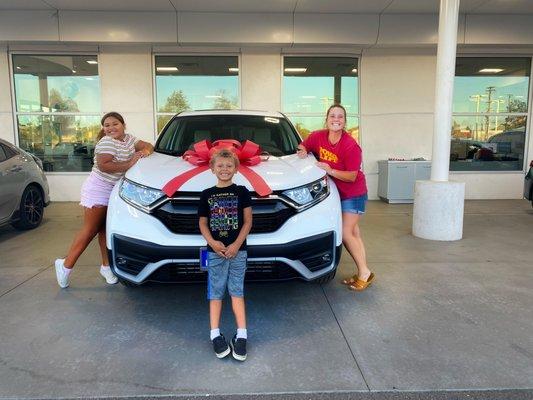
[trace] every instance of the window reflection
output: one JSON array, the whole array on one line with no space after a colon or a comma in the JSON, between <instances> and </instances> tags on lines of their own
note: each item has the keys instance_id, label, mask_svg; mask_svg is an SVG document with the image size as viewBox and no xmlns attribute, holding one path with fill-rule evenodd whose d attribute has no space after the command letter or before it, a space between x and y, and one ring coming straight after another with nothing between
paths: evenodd
<instances>
[{"instance_id":1,"label":"window reflection","mask_svg":"<svg viewBox=\"0 0 533 400\"><path fill-rule=\"evenodd\" d=\"M90 171L92 167L96 138L100 128L100 88L97 57L93 55L13 55L13 66L19 146L35 155L43 160L43 166L46 171L59 171L72 172Z\"/></svg>"},{"instance_id":2,"label":"window reflection","mask_svg":"<svg viewBox=\"0 0 533 400\"><path fill-rule=\"evenodd\" d=\"M294 116L290 116L289 118L296 129L299 133L301 137L305 139L310 133L316 130L325 129L325 117L323 116L310 117ZM348 115L346 127L346 131L350 133L352 137L359 141L359 117L349 116Z\"/></svg>"},{"instance_id":3,"label":"window reflection","mask_svg":"<svg viewBox=\"0 0 533 400\"><path fill-rule=\"evenodd\" d=\"M235 109L239 107L238 84L238 58L234 56L155 56L156 69L157 113L176 113L187 110L208 109Z\"/></svg>"},{"instance_id":4,"label":"window reflection","mask_svg":"<svg viewBox=\"0 0 533 400\"><path fill-rule=\"evenodd\" d=\"M523 164L527 121L525 116L509 116L505 117L497 116L467 116L461 117L455 116L453 120L450 160L450 169L456 171L474 170L478 171L489 170L522 170Z\"/></svg>"},{"instance_id":5,"label":"window reflection","mask_svg":"<svg viewBox=\"0 0 533 400\"><path fill-rule=\"evenodd\" d=\"M283 104L283 110L290 119L303 138L307 137L313 130L324 129L325 112L333 103L340 103L347 109L347 129L355 139L359 139L359 120L358 115L359 111L358 92L358 59L350 57L284 57Z\"/></svg>"},{"instance_id":6,"label":"window reflection","mask_svg":"<svg viewBox=\"0 0 533 400\"><path fill-rule=\"evenodd\" d=\"M13 55L13 65L17 111L24 112L100 112L100 93L98 71L98 64L88 64L88 60L96 62L96 56L51 56Z\"/></svg>"},{"instance_id":7,"label":"window reflection","mask_svg":"<svg viewBox=\"0 0 533 400\"><path fill-rule=\"evenodd\" d=\"M43 166L46 171L60 172L75 171L90 171L93 165L94 149L97 136L100 130L100 119L99 115L91 116L80 116L18 115L19 146L43 160Z\"/></svg>"},{"instance_id":8,"label":"window reflection","mask_svg":"<svg viewBox=\"0 0 533 400\"><path fill-rule=\"evenodd\" d=\"M450 169L458 171L477 171L522 170L523 166L527 124L529 79L531 64L529 58L457 58L456 73L454 86L452 135L450 157Z\"/></svg>"}]
</instances>

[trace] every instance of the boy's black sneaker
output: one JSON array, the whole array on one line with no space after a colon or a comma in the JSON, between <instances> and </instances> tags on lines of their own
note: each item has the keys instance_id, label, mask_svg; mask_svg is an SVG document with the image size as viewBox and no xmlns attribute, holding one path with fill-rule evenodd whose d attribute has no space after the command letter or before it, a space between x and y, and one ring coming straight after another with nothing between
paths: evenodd
<instances>
[{"instance_id":1,"label":"boy's black sneaker","mask_svg":"<svg viewBox=\"0 0 533 400\"><path fill-rule=\"evenodd\" d=\"M225 357L230 353L230 349L223 335L221 334L212 340L213 346L216 356L220 359Z\"/></svg>"},{"instance_id":2,"label":"boy's black sneaker","mask_svg":"<svg viewBox=\"0 0 533 400\"><path fill-rule=\"evenodd\" d=\"M230 344L232 348L232 354L233 358L239 361L245 361L247 356L246 345L247 340L243 338L237 338L235 334L232 339Z\"/></svg>"}]
</instances>

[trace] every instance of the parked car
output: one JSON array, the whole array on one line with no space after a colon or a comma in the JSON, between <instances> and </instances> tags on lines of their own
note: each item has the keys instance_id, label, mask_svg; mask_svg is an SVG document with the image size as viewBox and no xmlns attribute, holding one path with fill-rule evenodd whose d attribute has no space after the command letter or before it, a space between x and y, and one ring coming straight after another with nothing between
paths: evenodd
<instances>
[{"instance_id":1,"label":"parked car","mask_svg":"<svg viewBox=\"0 0 533 400\"><path fill-rule=\"evenodd\" d=\"M526 173L524 181L524 198L531 201L531 203L533 208L533 159L530 163L528 172Z\"/></svg>"},{"instance_id":2,"label":"parked car","mask_svg":"<svg viewBox=\"0 0 533 400\"><path fill-rule=\"evenodd\" d=\"M322 170L315 166L316 159L311 155L306 159L297 158L296 149L301 139L292 124L280 113L217 110L180 113L173 117L165 127L156 142L154 155L141 160L126 173L125 177L113 190L109 204L107 222L107 245L113 270L124 285L140 284L147 281L170 282L203 280L207 274L199 268L199 249L207 244L199 232L197 206L201 191L216 184L216 177L208 170L187 181L172 197L167 197L162 190L166 183L178 175L195 167L181 157L194 143L204 140L233 139L242 142L250 140L260 145L262 149L270 154L270 158L251 168L266 181L274 193L261 198L241 172L235 175L234 182L247 187L252 193L253 226L248 239L248 280L281 280L297 278L324 283L334 278L341 252L341 212L338 191Z\"/></svg>"},{"instance_id":3,"label":"parked car","mask_svg":"<svg viewBox=\"0 0 533 400\"><path fill-rule=\"evenodd\" d=\"M49 189L47 179L43 172L43 166L40 159L9 143L0 139L0 226L10 222L15 228L24 230L36 228L42 221L44 209L49 203Z\"/></svg>"}]
</instances>

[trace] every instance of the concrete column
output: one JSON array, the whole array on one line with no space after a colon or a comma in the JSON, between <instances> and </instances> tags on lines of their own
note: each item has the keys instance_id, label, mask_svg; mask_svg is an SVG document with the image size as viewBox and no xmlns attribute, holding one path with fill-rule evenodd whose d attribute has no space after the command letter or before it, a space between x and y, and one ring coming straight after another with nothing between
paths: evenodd
<instances>
[{"instance_id":1,"label":"concrete column","mask_svg":"<svg viewBox=\"0 0 533 400\"><path fill-rule=\"evenodd\" d=\"M413 235L426 239L448 241L461 239L463 230L464 198L465 187L464 183L454 182L448 182L451 132L452 106L456 52L459 6L460 0L441 0L440 4L437 66L435 91L434 121L431 181L416 181L415 188L413 218Z\"/></svg>"}]
</instances>

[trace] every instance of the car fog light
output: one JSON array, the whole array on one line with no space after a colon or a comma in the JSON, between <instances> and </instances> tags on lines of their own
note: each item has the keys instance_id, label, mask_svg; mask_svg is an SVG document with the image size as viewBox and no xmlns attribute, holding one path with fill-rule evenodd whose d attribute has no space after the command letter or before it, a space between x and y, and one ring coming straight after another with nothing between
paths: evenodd
<instances>
[{"instance_id":1,"label":"car fog light","mask_svg":"<svg viewBox=\"0 0 533 400\"><path fill-rule=\"evenodd\" d=\"M322 260L325 262L330 262L332 260L331 253L328 252L323 255L322 256Z\"/></svg>"},{"instance_id":2,"label":"car fog light","mask_svg":"<svg viewBox=\"0 0 533 400\"><path fill-rule=\"evenodd\" d=\"M117 257L116 261L117 265L122 266L122 267L127 265L127 260L125 258L121 257Z\"/></svg>"}]
</instances>

